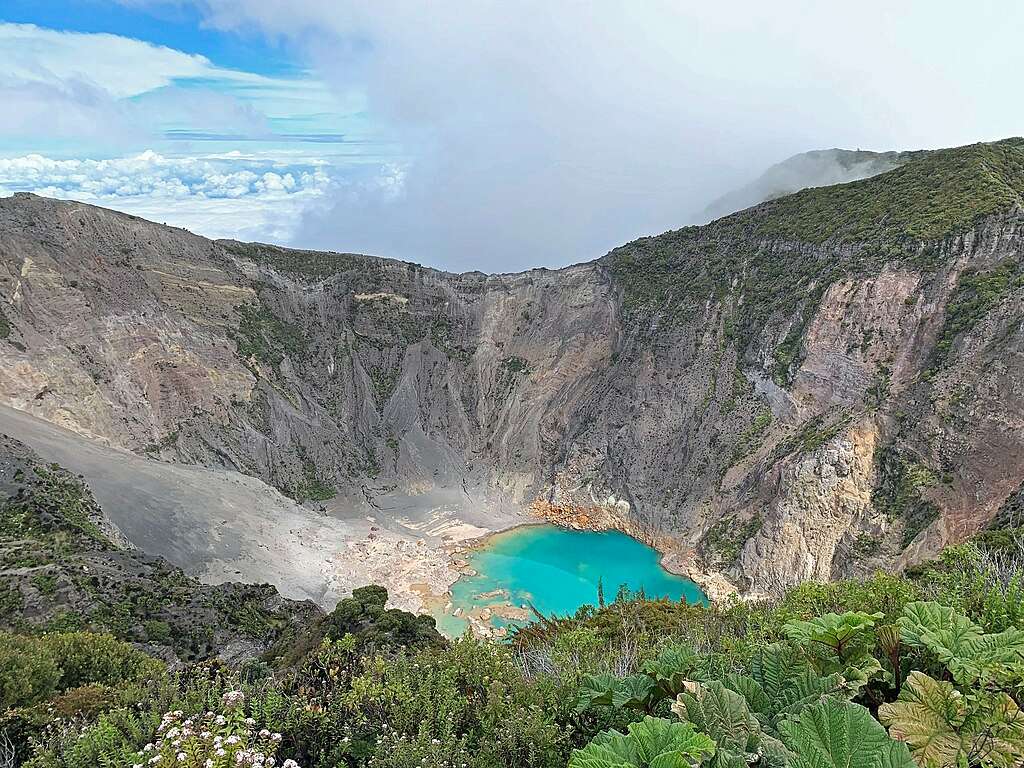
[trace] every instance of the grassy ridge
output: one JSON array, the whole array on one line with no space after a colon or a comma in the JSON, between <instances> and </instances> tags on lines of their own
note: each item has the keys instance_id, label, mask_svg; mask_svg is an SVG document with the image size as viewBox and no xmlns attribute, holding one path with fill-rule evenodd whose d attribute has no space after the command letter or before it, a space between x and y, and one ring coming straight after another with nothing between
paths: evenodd
<instances>
[{"instance_id":1,"label":"grassy ridge","mask_svg":"<svg viewBox=\"0 0 1024 768\"><path fill-rule=\"evenodd\" d=\"M1000 142L982 143L935 151L914 153L913 159L896 169L862 181L805 190L735 215L728 219L755 219L757 234L814 243L887 240L908 238L918 241L934 241L967 229L986 216L1024 204L1024 138L1012 138Z\"/></svg>"},{"instance_id":2,"label":"grassy ridge","mask_svg":"<svg viewBox=\"0 0 1024 768\"><path fill-rule=\"evenodd\" d=\"M915 153L907 164L875 177L846 184L809 189L750 208L701 227L690 227L640 239L609 252L603 262L624 288L626 310L657 309L677 316L701 309L707 300L722 301L731 296L743 296L743 317L732 319L740 336L775 312L792 312L805 300L815 301L832 281L844 275L875 272L890 260L911 259L922 268L934 264L934 243L969 228L983 218L1024 204L1024 139L1014 138L994 143Z\"/></svg>"}]
</instances>

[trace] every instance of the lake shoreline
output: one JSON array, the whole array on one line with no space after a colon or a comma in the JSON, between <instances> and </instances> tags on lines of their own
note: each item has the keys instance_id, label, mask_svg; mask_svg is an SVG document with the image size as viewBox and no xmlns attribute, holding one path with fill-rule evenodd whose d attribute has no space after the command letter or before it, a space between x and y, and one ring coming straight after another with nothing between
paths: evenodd
<instances>
[{"instance_id":1,"label":"lake shoreline","mask_svg":"<svg viewBox=\"0 0 1024 768\"><path fill-rule=\"evenodd\" d=\"M536 609L547 615L571 615L583 604L597 604L594 591L603 580L610 602L620 586L692 602L711 602L702 585L680 568L665 567L674 564L664 553L632 533L608 526L597 530L555 524L537 515L534 519L488 533L448 548L451 565L458 575L443 595L432 595L424 608L437 620L439 628L448 636L458 636L468 627L476 636L502 636L508 623L527 621ZM603 537L581 544L580 537L591 534L616 534L620 537Z\"/></svg>"},{"instance_id":2,"label":"lake shoreline","mask_svg":"<svg viewBox=\"0 0 1024 768\"><path fill-rule=\"evenodd\" d=\"M628 515L628 505L613 499L608 504L583 506L573 504L559 505L544 501L535 501L529 508L530 513L543 521L572 530L594 531L617 530L660 552L662 567L670 573L688 578L699 586L710 602L717 603L738 595L740 590L722 572L701 567L693 547L671 536L661 533L651 534L643 530L637 522Z\"/></svg>"}]
</instances>

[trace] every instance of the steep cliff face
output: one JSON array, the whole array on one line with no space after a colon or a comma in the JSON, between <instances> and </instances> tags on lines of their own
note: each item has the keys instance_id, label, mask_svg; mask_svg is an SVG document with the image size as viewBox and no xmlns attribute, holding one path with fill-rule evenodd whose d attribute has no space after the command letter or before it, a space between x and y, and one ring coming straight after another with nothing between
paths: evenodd
<instances>
[{"instance_id":1,"label":"steep cliff face","mask_svg":"<svg viewBox=\"0 0 1024 768\"><path fill-rule=\"evenodd\" d=\"M801 192L712 223L634 242L588 264L512 275L452 274L366 256L306 252L203 238L101 209L22 195L0 201L0 297L7 335L0 344L0 399L80 433L162 459L229 467L260 477L300 500L337 496L333 504L357 511L393 498L442 497L452 504L516 507L538 500L631 530L664 546L695 547L704 568L722 570L740 585L755 588L912 561L986 525L1024 478L1022 360L1024 140L916 155L898 169L862 182Z\"/></svg>"}]
</instances>

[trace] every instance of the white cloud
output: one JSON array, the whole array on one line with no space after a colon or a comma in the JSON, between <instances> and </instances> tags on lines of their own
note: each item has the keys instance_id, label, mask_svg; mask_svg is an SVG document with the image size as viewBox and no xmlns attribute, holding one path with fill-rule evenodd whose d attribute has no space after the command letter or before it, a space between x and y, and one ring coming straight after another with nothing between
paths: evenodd
<instances>
[{"instance_id":1,"label":"white cloud","mask_svg":"<svg viewBox=\"0 0 1024 768\"><path fill-rule=\"evenodd\" d=\"M708 202L792 153L831 146L896 149L950 145L1020 133L1024 124L1024 102L1013 98L1024 63L1020 38L1024 6L1009 0L978 5L935 0L896 3L868 0L853 10L844 5L801 1L686 3L669 0L565 2L542 0L412 3L401 0L193 0L211 26L226 30L257 30L305 51L309 66L340 93L365 88L369 113L390 127L411 156L400 195L353 195L349 186L337 188L337 204L323 216L310 216L298 236L308 243L373 251L458 268L508 269L589 258L628 238L681 225Z\"/></svg>"},{"instance_id":2,"label":"white cloud","mask_svg":"<svg viewBox=\"0 0 1024 768\"><path fill-rule=\"evenodd\" d=\"M135 156L101 160L63 160L34 155L0 160L0 194L29 191L56 198L73 199L104 206L189 229L210 237L230 237L281 242L290 239L294 225L305 209L319 201L330 181L327 171L317 160L283 162L274 158L209 157L168 158L150 150Z\"/></svg>"},{"instance_id":3,"label":"white cloud","mask_svg":"<svg viewBox=\"0 0 1024 768\"><path fill-rule=\"evenodd\" d=\"M115 98L131 97L173 83L174 79L206 77L219 72L206 58L116 35L56 31L29 24L0 23L0 70L6 78L28 82L59 84L69 81L89 83Z\"/></svg>"},{"instance_id":4,"label":"white cloud","mask_svg":"<svg viewBox=\"0 0 1024 768\"><path fill-rule=\"evenodd\" d=\"M52 83L5 78L0 74L0 138L23 138L35 141L46 139L68 139L79 145L112 145L140 141L147 132L131 118L130 110L104 90L88 82L76 80Z\"/></svg>"},{"instance_id":5,"label":"white cloud","mask_svg":"<svg viewBox=\"0 0 1024 768\"><path fill-rule=\"evenodd\" d=\"M166 128L193 129L200 133L226 131L247 136L272 138L269 120L307 120L315 125L317 118L356 113L363 108L359 93L334 94L322 83L301 70L293 77L270 77L217 66L204 57L117 35L58 31L32 25L0 22L0 150L4 140L45 152L48 139L67 139L72 152L106 152L127 146L142 147L161 137Z\"/></svg>"}]
</instances>

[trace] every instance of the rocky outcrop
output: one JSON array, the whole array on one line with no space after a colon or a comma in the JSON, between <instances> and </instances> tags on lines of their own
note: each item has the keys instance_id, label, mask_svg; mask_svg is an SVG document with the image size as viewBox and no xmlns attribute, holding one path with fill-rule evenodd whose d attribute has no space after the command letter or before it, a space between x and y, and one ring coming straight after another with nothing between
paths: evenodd
<instances>
[{"instance_id":1,"label":"rocky outcrop","mask_svg":"<svg viewBox=\"0 0 1024 768\"><path fill-rule=\"evenodd\" d=\"M871 180L794 195L708 225L636 241L592 263L509 275L451 274L384 259L205 239L102 209L22 195L0 201L0 306L9 328L0 346L0 400L97 440L160 459L230 468L260 478L300 501L312 499L348 514L442 494L449 505L515 511L539 500L553 510L598 510L594 525L620 527L672 551L698 553L702 570L723 573L744 589L847 574L915 561L982 528L1024 479L1022 289L1021 143L1012 141L928 155ZM970 180L994 189L964 194Z\"/></svg>"}]
</instances>

